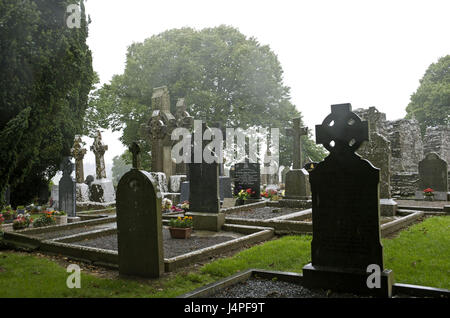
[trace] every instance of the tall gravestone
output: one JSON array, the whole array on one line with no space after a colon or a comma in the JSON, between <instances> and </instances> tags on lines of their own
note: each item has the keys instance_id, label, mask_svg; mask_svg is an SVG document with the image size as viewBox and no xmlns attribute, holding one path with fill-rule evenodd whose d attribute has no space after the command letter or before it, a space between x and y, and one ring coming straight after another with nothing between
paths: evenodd
<instances>
[{"instance_id":1,"label":"tall gravestone","mask_svg":"<svg viewBox=\"0 0 450 318\"><path fill-rule=\"evenodd\" d=\"M242 190L251 189L251 194L249 198L252 201L261 199L261 181L260 164L251 162L246 158L244 162L238 163L234 165L234 194L236 195Z\"/></svg>"},{"instance_id":2,"label":"tall gravestone","mask_svg":"<svg viewBox=\"0 0 450 318\"><path fill-rule=\"evenodd\" d=\"M62 162L60 166L60 170L62 170L63 174L59 182L58 188L59 192L58 197L59 195L58 202L59 210L67 212L68 217L76 217L76 184L75 180L71 175L74 169L74 165L71 161L70 157L65 157Z\"/></svg>"},{"instance_id":3,"label":"tall gravestone","mask_svg":"<svg viewBox=\"0 0 450 318\"><path fill-rule=\"evenodd\" d=\"M224 213L220 213L219 182L219 167L218 162L206 163L203 157L201 163L194 163L194 151L192 151L192 159L189 165L189 175L190 179L189 192L189 202L190 202L188 215L193 217L193 225L194 229L216 231L220 231L225 221ZM202 153L204 153L207 142L205 141L198 141L202 143ZM208 128L204 122L202 125L202 136ZM194 137L192 139L193 143L197 142Z\"/></svg>"},{"instance_id":4,"label":"tall gravestone","mask_svg":"<svg viewBox=\"0 0 450 318\"><path fill-rule=\"evenodd\" d=\"M448 165L446 161L440 158L440 156L436 153L432 152L427 154L423 160L419 162L419 188L416 194L416 198L423 198L423 190L430 188L434 190L434 200L445 201L447 200L448 186Z\"/></svg>"},{"instance_id":5,"label":"tall gravestone","mask_svg":"<svg viewBox=\"0 0 450 318\"><path fill-rule=\"evenodd\" d=\"M309 288L318 288L362 294L371 294L390 298L392 291L393 272L383 268L383 253L380 238L379 183L380 178L378 169L355 153L363 141L369 138L367 122L363 122L351 109L351 104L331 105L331 114L325 118L322 124L316 126L316 139L318 144L322 144L331 154L316 165L310 174L312 194L313 239L311 245L312 262L303 268L304 285ZM372 273L367 271L374 266L379 270L380 285L374 289L368 282Z\"/></svg>"},{"instance_id":6,"label":"tall gravestone","mask_svg":"<svg viewBox=\"0 0 450 318\"><path fill-rule=\"evenodd\" d=\"M97 130L97 134L91 147L91 150L95 153L96 169L96 178L91 184L89 190L89 197L90 201L101 203L115 203L115 194L114 187L112 181L106 178L106 169L104 157L105 152L108 150L108 145L104 144L102 140L101 132Z\"/></svg>"},{"instance_id":7,"label":"tall gravestone","mask_svg":"<svg viewBox=\"0 0 450 318\"><path fill-rule=\"evenodd\" d=\"M289 200L307 200L311 197L309 181L309 175L307 171L303 169L302 160L301 137L309 132L306 127L301 127L301 122L300 118L293 118L293 127L286 131L293 137L293 169L286 173L285 188L285 195L284 199Z\"/></svg>"},{"instance_id":8,"label":"tall gravestone","mask_svg":"<svg viewBox=\"0 0 450 318\"><path fill-rule=\"evenodd\" d=\"M89 186L84 183L84 173L83 160L87 150L83 148L83 144L82 140L80 136L75 136L74 144L71 150L71 155L74 157L75 161L76 188L76 202L84 202L89 200Z\"/></svg>"},{"instance_id":9,"label":"tall gravestone","mask_svg":"<svg viewBox=\"0 0 450 318\"><path fill-rule=\"evenodd\" d=\"M133 143L129 150L133 155L133 168L120 179L117 189L117 201L116 205L117 213L117 225L119 268L120 275L136 276L148 278L158 278L164 271L163 245L162 226L161 203L161 193L148 172L140 170L138 156L140 149L136 143Z\"/></svg>"}]
</instances>

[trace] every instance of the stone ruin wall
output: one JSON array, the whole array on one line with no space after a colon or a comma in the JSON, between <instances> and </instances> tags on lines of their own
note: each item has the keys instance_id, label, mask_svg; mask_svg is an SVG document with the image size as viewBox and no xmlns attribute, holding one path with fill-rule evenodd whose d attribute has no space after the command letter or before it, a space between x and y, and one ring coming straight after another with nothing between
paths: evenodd
<instances>
[{"instance_id":1,"label":"stone ruin wall","mask_svg":"<svg viewBox=\"0 0 450 318\"><path fill-rule=\"evenodd\" d=\"M367 109L358 109L354 111L363 119L369 121L369 128L374 130L389 140L391 148L391 181L392 196L397 197L403 197L414 196L415 191L417 190L419 177L418 172L418 164L424 157L424 155L430 152L436 152L445 160L450 164L450 127L442 126L432 127L428 127L424 137L421 136L419 123L414 119L402 119L391 121L386 121L386 114L379 112L374 106ZM450 174L449 176L449 185L450 183Z\"/></svg>"}]
</instances>

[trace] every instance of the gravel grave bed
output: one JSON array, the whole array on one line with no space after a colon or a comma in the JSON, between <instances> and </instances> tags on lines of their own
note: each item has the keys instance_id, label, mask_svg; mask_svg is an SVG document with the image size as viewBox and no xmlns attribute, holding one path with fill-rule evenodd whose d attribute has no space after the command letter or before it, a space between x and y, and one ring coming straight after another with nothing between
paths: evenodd
<instances>
[{"instance_id":1,"label":"gravel grave bed","mask_svg":"<svg viewBox=\"0 0 450 318\"><path fill-rule=\"evenodd\" d=\"M246 281L238 283L207 297L208 298L372 298L369 296L365 296L348 293L340 293L319 289L310 290L298 284L281 281L275 279L271 280L252 277ZM398 294L400 295L394 295L393 298L414 298L414 297Z\"/></svg>"},{"instance_id":2,"label":"gravel grave bed","mask_svg":"<svg viewBox=\"0 0 450 318\"><path fill-rule=\"evenodd\" d=\"M305 288L298 284L275 280L271 280L254 278L250 278L244 282L241 282L229 287L208 297L211 298L360 298L362 297L347 293L336 293L332 292L330 293L324 290L312 290Z\"/></svg>"},{"instance_id":3,"label":"gravel grave bed","mask_svg":"<svg viewBox=\"0 0 450 318\"><path fill-rule=\"evenodd\" d=\"M114 221L113 223L109 223L93 226L87 226L70 229L66 230L48 232L37 234L33 234L29 236L35 237L41 239L52 239L59 238L72 235L84 233L101 229L115 228L116 227L116 223Z\"/></svg>"},{"instance_id":4,"label":"gravel grave bed","mask_svg":"<svg viewBox=\"0 0 450 318\"><path fill-rule=\"evenodd\" d=\"M163 228L163 236L164 258L170 258L188 253L197 250L235 239L233 237L225 236L216 236L198 237L194 235L187 239L171 239L168 228ZM113 234L83 241L75 242L70 244L118 251L117 234Z\"/></svg>"},{"instance_id":5,"label":"gravel grave bed","mask_svg":"<svg viewBox=\"0 0 450 318\"><path fill-rule=\"evenodd\" d=\"M226 213L226 217L240 218L247 219L269 219L273 218L292 213L302 211L298 208L276 207L262 207L258 208L253 208L248 210L237 212ZM274 209L278 209L280 212L273 212Z\"/></svg>"}]
</instances>

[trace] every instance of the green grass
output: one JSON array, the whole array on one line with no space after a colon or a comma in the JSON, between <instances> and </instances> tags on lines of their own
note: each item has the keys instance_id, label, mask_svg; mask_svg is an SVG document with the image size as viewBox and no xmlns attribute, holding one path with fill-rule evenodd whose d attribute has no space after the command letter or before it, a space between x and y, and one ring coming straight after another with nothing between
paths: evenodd
<instances>
[{"instance_id":1,"label":"green grass","mask_svg":"<svg viewBox=\"0 0 450 318\"><path fill-rule=\"evenodd\" d=\"M158 280L137 281L133 280L100 278L92 275L82 273L81 289L67 289L66 280L69 275L63 267L51 260L33 255L6 251L0 253L0 297L174 297L237 272L252 268L280 271L301 272L303 266L310 261L310 236L285 236L240 252L233 257L220 259L205 265L196 271L186 271L168 275ZM393 239L383 239L385 267L393 270L397 282L450 289L450 217L432 217L401 232L399 236Z\"/></svg>"}]
</instances>

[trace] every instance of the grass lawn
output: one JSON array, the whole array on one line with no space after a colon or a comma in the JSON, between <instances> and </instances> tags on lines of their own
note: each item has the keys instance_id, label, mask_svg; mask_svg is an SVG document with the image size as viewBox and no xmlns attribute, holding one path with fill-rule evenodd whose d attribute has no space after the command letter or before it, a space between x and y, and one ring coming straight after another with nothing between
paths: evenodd
<instances>
[{"instance_id":1,"label":"grass lawn","mask_svg":"<svg viewBox=\"0 0 450 318\"><path fill-rule=\"evenodd\" d=\"M0 252L0 297L174 297L237 272L252 268L297 272L301 272L303 266L310 261L310 236L284 236L279 239L270 241L243 251L232 257L220 259L194 270L167 274L159 280L128 280L115 278L109 279L82 273L81 280L81 289L67 289L66 280L69 275L64 267L45 257L7 251ZM423 222L412 226L392 239L383 239L385 267L393 270L397 282L429 286L450 289L450 216L428 218Z\"/></svg>"}]
</instances>

